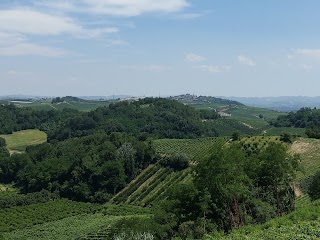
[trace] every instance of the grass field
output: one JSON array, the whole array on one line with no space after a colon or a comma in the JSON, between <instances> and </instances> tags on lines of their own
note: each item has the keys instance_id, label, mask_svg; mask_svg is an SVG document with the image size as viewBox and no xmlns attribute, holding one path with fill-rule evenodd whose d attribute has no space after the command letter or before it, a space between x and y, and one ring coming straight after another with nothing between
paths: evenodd
<instances>
[{"instance_id":1,"label":"grass field","mask_svg":"<svg viewBox=\"0 0 320 240\"><path fill-rule=\"evenodd\" d=\"M265 130L265 134L269 136L279 136L284 133L288 133L292 135L298 135L302 137L307 137L305 133L305 129L303 128L284 127L283 127L273 127Z\"/></svg>"},{"instance_id":2,"label":"grass field","mask_svg":"<svg viewBox=\"0 0 320 240\"><path fill-rule=\"evenodd\" d=\"M25 151L26 147L32 145L40 144L47 141L47 137L46 133L43 132L38 130L24 130L22 131L16 132L12 134L4 135L0 135L0 137L4 138L6 140L7 146L10 151Z\"/></svg>"}]
</instances>

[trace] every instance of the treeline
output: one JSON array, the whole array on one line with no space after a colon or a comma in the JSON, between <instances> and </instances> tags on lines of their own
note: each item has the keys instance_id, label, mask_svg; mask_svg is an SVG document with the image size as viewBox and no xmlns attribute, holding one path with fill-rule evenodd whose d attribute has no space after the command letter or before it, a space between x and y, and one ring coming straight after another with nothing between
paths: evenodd
<instances>
[{"instance_id":1,"label":"treeline","mask_svg":"<svg viewBox=\"0 0 320 240\"><path fill-rule=\"evenodd\" d=\"M320 138L320 109L313 108L302 108L296 112L290 112L289 114L280 116L275 120L270 122L270 124L275 126L276 127L290 127L305 128L306 130L306 134L308 137L315 138Z\"/></svg>"},{"instance_id":2,"label":"treeline","mask_svg":"<svg viewBox=\"0 0 320 240\"><path fill-rule=\"evenodd\" d=\"M81 99L77 97L69 96L65 96L67 97L57 97L52 99L51 102L52 104L56 103L60 103L66 101L70 101L81 102L86 101L86 100Z\"/></svg>"},{"instance_id":3,"label":"treeline","mask_svg":"<svg viewBox=\"0 0 320 240\"><path fill-rule=\"evenodd\" d=\"M0 209L1 209L18 206L25 206L33 204L49 202L50 201L60 199L59 193L58 192L50 193L52 192L45 190L41 190L43 191L31 193L23 195L24 194L12 194L5 197L0 198Z\"/></svg>"},{"instance_id":4,"label":"treeline","mask_svg":"<svg viewBox=\"0 0 320 240\"><path fill-rule=\"evenodd\" d=\"M63 197L79 201L102 202L106 202L116 193L135 177L146 167L155 161L155 154L150 141L140 141L133 137L129 137L119 133L114 133L108 136L104 134L97 134L81 138L74 138L52 144L47 143L36 146L28 147L25 154L18 154L10 156L3 148L2 158L0 155L0 182L7 183L14 182L20 189L24 193L37 192L45 189L51 192L57 192Z\"/></svg>"},{"instance_id":5,"label":"treeline","mask_svg":"<svg viewBox=\"0 0 320 240\"><path fill-rule=\"evenodd\" d=\"M17 131L29 129L33 129L37 128L46 131L53 129L57 124L63 120L76 115L81 114L77 110L65 109L61 111L51 110L47 111L43 110L37 110L29 108L18 108L12 104L0 105L0 134L10 134Z\"/></svg>"},{"instance_id":6,"label":"treeline","mask_svg":"<svg viewBox=\"0 0 320 240\"><path fill-rule=\"evenodd\" d=\"M176 101L165 99L146 98L138 101L125 101L111 104L107 107L101 107L88 113L80 112L76 110L68 109L61 111L49 110L51 111L42 111L25 108L18 108L13 105L0 106L0 133L10 133L21 130L37 128L44 131L48 134L48 141L59 141L75 137L87 136L99 132L109 134L113 132L120 132L129 134L146 139L147 137L164 138L192 138L204 136L216 136L217 133L214 127L201 121L204 119L217 119L220 117L214 111L204 110L199 111Z\"/></svg>"},{"instance_id":7,"label":"treeline","mask_svg":"<svg viewBox=\"0 0 320 240\"><path fill-rule=\"evenodd\" d=\"M134 101L130 102L126 101L110 104L109 107L102 107L88 113L86 113L69 118L62 122L52 131L48 131L48 141L59 140L75 137L85 136L97 131L103 132L107 134L114 132L123 132L144 138L150 137L161 138L193 138L203 136L216 136L215 129L209 129L208 126L201 121L201 117L207 117L211 119L218 118L218 115L214 115L210 112L198 111L190 107L173 100L163 99L146 98L138 101Z\"/></svg>"}]
</instances>

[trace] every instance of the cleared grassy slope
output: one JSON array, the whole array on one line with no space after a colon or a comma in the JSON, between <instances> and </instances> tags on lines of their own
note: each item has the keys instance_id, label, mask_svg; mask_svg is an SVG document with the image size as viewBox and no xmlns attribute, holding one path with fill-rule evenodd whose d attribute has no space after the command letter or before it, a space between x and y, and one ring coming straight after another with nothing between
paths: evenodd
<instances>
[{"instance_id":1,"label":"cleared grassy slope","mask_svg":"<svg viewBox=\"0 0 320 240\"><path fill-rule=\"evenodd\" d=\"M219 235L205 237L204 239L231 240L254 240L258 239L271 240L277 239L284 240L293 240L316 239L320 239L320 201L317 201L308 206L302 207L291 213L285 216L276 218L271 220L264 224L260 225L254 225L243 227L237 230L232 231L229 235L225 236L217 236Z\"/></svg>"},{"instance_id":2,"label":"cleared grassy slope","mask_svg":"<svg viewBox=\"0 0 320 240\"><path fill-rule=\"evenodd\" d=\"M6 141L8 149L12 151L25 151L26 147L32 145L40 144L46 142L47 138L47 134L43 132L38 130L22 130L24 131L15 132L12 134L4 135L0 135L0 137L4 138Z\"/></svg>"}]
</instances>

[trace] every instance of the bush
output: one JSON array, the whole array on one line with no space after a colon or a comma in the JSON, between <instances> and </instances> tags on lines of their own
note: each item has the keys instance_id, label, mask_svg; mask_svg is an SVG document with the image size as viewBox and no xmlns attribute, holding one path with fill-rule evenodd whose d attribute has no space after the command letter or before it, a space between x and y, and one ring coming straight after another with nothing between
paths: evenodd
<instances>
[{"instance_id":1,"label":"bush","mask_svg":"<svg viewBox=\"0 0 320 240\"><path fill-rule=\"evenodd\" d=\"M176 155L166 156L160 160L160 163L162 166L171 168L176 171L180 171L184 169L188 168L189 164L189 158L184 154L174 154Z\"/></svg>"},{"instance_id":2,"label":"bush","mask_svg":"<svg viewBox=\"0 0 320 240\"><path fill-rule=\"evenodd\" d=\"M0 149L2 147L6 147L6 143L5 139L4 139L0 137Z\"/></svg>"},{"instance_id":3,"label":"bush","mask_svg":"<svg viewBox=\"0 0 320 240\"><path fill-rule=\"evenodd\" d=\"M311 199L314 200L320 199L320 170L312 177L311 182L308 188L308 193Z\"/></svg>"},{"instance_id":4,"label":"bush","mask_svg":"<svg viewBox=\"0 0 320 240\"><path fill-rule=\"evenodd\" d=\"M292 138L293 138L291 134L287 133L283 133L282 135L281 133L280 140L280 141L290 143L292 143Z\"/></svg>"}]
</instances>

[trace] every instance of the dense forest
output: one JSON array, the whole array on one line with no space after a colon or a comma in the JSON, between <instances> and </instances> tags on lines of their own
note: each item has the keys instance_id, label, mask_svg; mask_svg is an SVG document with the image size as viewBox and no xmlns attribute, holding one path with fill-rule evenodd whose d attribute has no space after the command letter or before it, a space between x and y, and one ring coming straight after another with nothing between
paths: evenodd
<instances>
[{"instance_id":1,"label":"dense forest","mask_svg":"<svg viewBox=\"0 0 320 240\"><path fill-rule=\"evenodd\" d=\"M10 159L7 152L2 153L5 156L0 159L0 182L5 183L15 182L22 192L28 193L40 191L44 189L54 192L58 191L61 196L76 200L96 202L105 202L109 200L111 196L120 190L138 174L143 169L155 161L155 155L150 142L139 141L133 137L127 137L119 133L114 133L108 136L101 134L92 135L87 137L70 139L53 144L46 143L41 145L28 147L25 154L12 155Z\"/></svg>"},{"instance_id":2,"label":"dense forest","mask_svg":"<svg viewBox=\"0 0 320 240\"><path fill-rule=\"evenodd\" d=\"M289 127L306 128L306 133L308 137L315 138L320 138L320 109L313 108L302 108L296 112L291 112L287 115L279 116L275 121L271 121L271 125L273 125L276 127Z\"/></svg>"},{"instance_id":3,"label":"dense forest","mask_svg":"<svg viewBox=\"0 0 320 240\"><path fill-rule=\"evenodd\" d=\"M202 122L202 118L211 120L218 119L219 115L213 111L207 110L203 110L199 111L175 101L164 99L145 98L138 101L125 101L111 104L107 107L101 107L88 113L70 109L65 109L62 111L49 110L51 111L41 111L24 108L17 108L11 105L0 106L0 133L9 133L16 131L27 129L37 128L44 131L48 134L48 141L59 140L63 140L74 137L86 136L94 133L101 132L108 134L115 132L122 132L135 136L139 135L145 138L151 136L159 138L192 138L204 136L217 136L214 126Z\"/></svg>"}]
</instances>

